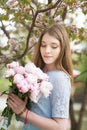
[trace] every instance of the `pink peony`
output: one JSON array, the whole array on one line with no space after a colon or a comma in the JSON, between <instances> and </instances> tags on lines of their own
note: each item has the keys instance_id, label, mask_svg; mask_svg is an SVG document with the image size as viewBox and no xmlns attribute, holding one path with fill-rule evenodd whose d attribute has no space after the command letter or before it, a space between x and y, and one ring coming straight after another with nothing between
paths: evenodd
<instances>
[{"instance_id":1,"label":"pink peony","mask_svg":"<svg viewBox=\"0 0 87 130\"><path fill-rule=\"evenodd\" d=\"M31 92L36 91L38 91L39 87L39 83L35 83L30 85L31 86L30 90Z\"/></svg>"},{"instance_id":2,"label":"pink peony","mask_svg":"<svg viewBox=\"0 0 87 130\"><path fill-rule=\"evenodd\" d=\"M21 80L24 80L24 76L20 74L16 74L13 79L13 83L17 84L23 81Z\"/></svg>"},{"instance_id":3,"label":"pink peony","mask_svg":"<svg viewBox=\"0 0 87 130\"><path fill-rule=\"evenodd\" d=\"M37 77L31 73L30 74L26 74L25 77L27 78L25 78L29 84L36 84L37 82Z\"/></svg>"},{"instance_id":4,"label":"pink peony","mask_svg":"<svg viewBox=\"0 0 87 130\"><path fill-rule=\"evenodd\" d=\"M16 67L14 68L15 72L15 73L22 74L22 75L25 74L25 68L21 66Z\"/></svg>"},{"instance_id":5,"label":"pink peony","mask_svg":"<svg viewBox=\"0 0 87 130\"><path fill-rule=\"evenodd\" d=\"M23 93L25 93L29 91L29 85L25 79L23 80L21 80L23 81L16 84L19 91Z\"/></svg>"},{"instance_id":6,"label":"pink peony","mask_svg":"<svg viewBox=\"0 0 87 130\"><path fill-rule=\"evenodd\" d=\"M15 61L11 62L13 63L7 64L7 68L12 68L19 67L19 63Z\"/></svg>"},{"instance_id":7,"label":"pink peony","mask_svg":"<svg viewBox=\"0 0 87 130\"><path fill-rule=\"evenodd\" d=\"M42 81L40 86L40 90L45 97L48 97L51 92L51 91L53 87L51 83L46 81Z\"/></svg>"},{"instance_id":8,"label":"pink peony","mask_svg":"<svg viewBox=\"0 0 87 130\"><path fill-rule=\"evenodd\" d=\"M41 70L41 69L37 67L36 70L36 76L39 78L37 79L48 80L48 75Z\"/></svg>"},{"instance_id":9,"label":"pink peony","mask_svg":"<svg viewBox=\"0 0 87 130\"><path fill-rule=\"evenodd\" d=\"M36 74L36 67L32 62L28 62L25 66L25 71L28 73Z\"/></svg>"},{"instance_id":10,"label":"pink peony","mask_svg":"<svg viewBox=\"0 0 87 130\"><path fill-rule=\"evenodd\" d=\"M7 78L15 75L15 71L12 69L10 69L6 71L4 75L4 77L6 77Z\"/></svg>"},{"instance_id":11,"label":"pink peony","mask_svg":"<svg viewBox=\"0 0 87 130\"><path fill-rule=\"evenodd\" d=\"M30 95L31 102L32 101L34 102L37 103L41 95L39 88L38 90L37 88L37 90L32 92Z\"/></svg>"},{"instance_id":12,"label":"pink peony","mask_svg":"<svg viewBox=\"0 0 87 130\"><path fill-rule=\"evenodd\" d=\"M25 67L20 66L18 62L13 61L13 62L7 65L8 69L5 77L12 77L13 82L16 86L19 91L19 92L24 93L22 94L29 92L27 93L32 93L30 94L30 98L33 102L37 102L42 94L46 97L48 97L51 92L52 88L52 86L50 82L48 82L48 75L45 73L39 68L34 65L34 63L30 62L28 62L25 66Z\"/></svg>"}]
</instances>

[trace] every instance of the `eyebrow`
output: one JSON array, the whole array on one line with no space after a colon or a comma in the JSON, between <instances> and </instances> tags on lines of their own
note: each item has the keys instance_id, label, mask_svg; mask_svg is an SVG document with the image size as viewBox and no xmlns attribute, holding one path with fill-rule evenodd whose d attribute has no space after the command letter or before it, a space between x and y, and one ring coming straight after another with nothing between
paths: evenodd
<instances>
[{"instance_id":1,"label":"eyebrow","mask_svg":"<svg viewBox=\"0 0 87 130\"><path fill-rule=\"evenodd\" d=\"M56 43L57 42L51 42L51 44L60 44L60 42ZM47 43L45 41L41 41L41 43Z\"/></svg>"}]
</instances>

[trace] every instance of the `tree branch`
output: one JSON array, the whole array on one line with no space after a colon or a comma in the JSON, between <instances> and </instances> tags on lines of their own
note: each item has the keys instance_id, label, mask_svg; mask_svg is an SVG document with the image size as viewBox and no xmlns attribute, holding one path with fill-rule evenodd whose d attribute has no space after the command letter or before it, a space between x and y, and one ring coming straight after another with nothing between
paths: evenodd
<instances>
[{"instance_id":1,"label":"tree branch","mask_svg":"<svg viewBox=\"0 0 87 130\"><path fill-rule=\"evenodd\" d=\"M67 11L67 7L65 7L62 14L62 20L64 21L66 17Z\"/></svg>"},{"instance_id":2,"label":"tree branch","mask_svg":"<svg viewBox=\"0 0 87 130\"><path fill-rule=\"evenodd\" d=\"M18 57L17 58L18 60L22 58L22 57L26 55L29 49L29 41L31 34L33 30L33 26L34 27L37 16L39 13L45 12L54 8L59 4L60 4L61 1L64 1L62 0L58 0L55 4L45 9L39 10L37 10L33 18L33 20L30 28L28 34L26 42L26 47L23 53Z\"/></svg>"},{"instance_id":3,"label":"tree branch","mask_svg":"<svg viewBox=\"0 0 87 130\"><path fill-rule=\"evenodd\" d=\"M56 9L54 14L53 17L54 18L59 8L63 1L60 1L60 2L57 7L57 9Z\"/></svg>"},{"instance_id":4,"label":"tree branch","mask_svg":"<svg viewBox=\"0 0 87 130\"><path fill-rule=\"evenodd\" d=\"M1 20L2 26L1 28L7 37L9 39L10 39L10 35L9 34L6 30L4 25L2 21Z\"/></svg>"},{"instance_id":5,"label":"tree branch","mask_svg":"<svg viewBox=\"0 0 87 130\"><path fill-rule=\"evenodd\" d=\"M40 13L45 12L52 9L57 7L59 4L63 2L63 0L59 0L53 5L52 5L49 7L45 9L39 10L36 12Z\"/></svg>"}]
</instances>

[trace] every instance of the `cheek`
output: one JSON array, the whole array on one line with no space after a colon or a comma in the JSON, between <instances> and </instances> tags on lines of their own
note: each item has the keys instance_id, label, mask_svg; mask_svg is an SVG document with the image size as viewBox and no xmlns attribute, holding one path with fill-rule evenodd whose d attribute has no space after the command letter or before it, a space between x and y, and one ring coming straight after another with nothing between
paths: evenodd
<instances>
[{"instance_id":1,"label":"cheek","mask_svg":"<svg viewBox=\"0 0 87 130\"><path fill-rule=\"evenodd\" d=\"M41 46L40 51L42 53L46 52L45 51L45 48L42 48Z\"/></svg>"},{"instance_id":2,"label":"cheek","mask_svg":"<svg viewBox=\"0 0 87 130\"><path fill-rule=\"evenodd\" d=\"M59 49L55 51L54 50L54 54L57 58L58 57L60 53L60 49Z\"/></svg>"}]
</instances>

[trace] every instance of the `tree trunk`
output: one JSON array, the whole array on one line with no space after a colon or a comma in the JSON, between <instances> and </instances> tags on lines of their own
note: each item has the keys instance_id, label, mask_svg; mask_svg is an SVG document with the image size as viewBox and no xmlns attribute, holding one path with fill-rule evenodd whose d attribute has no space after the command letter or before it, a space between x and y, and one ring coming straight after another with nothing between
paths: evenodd
<instances>
[{"instance_id":1,"label":"tree trunk","mask_svg":"<svg viewBox=\"0 0 87 130\"><path fill-rule=\"evenodd\" d=\"M85 83L84 95L82 103L82 106L80 111L79 118L77 126L77 130L81 130L82 122L82 121L84 114L85 108L87 101L87 83Z\"/></svg>"},{"instance_id":2,"label":"tree trunk","mask_svg":"<svg viewBox=\"0 0 87 130\"><path fill-rule=\"evenodd\" d=\"M77 123L75 118L75 114L73 106L74 102L73 101L73 97L71 97L70 102L70 112L71 124L71 130L76 130Z\"/></svg>"},{"instance_id":3,"label":"tree trunk","mask_svg":"<svg viewBox=\"0 0 87 130\"><path fill-rule=\"evenodd\" d=\"M83 100L81 106L81 108L79 114L79 118L77 122L75 118L75 113L73 107L73 98L70 99L70 111L71 125L71 130L81 130L82 122L82 121L84 114L85 108L87 101L87 83L85 84L84 95Z\"/></svg>"}]
</instances>

